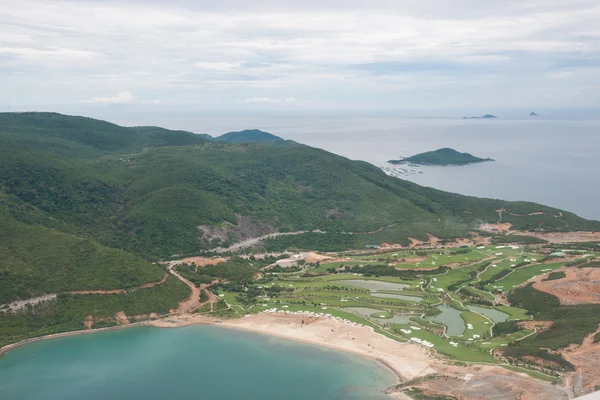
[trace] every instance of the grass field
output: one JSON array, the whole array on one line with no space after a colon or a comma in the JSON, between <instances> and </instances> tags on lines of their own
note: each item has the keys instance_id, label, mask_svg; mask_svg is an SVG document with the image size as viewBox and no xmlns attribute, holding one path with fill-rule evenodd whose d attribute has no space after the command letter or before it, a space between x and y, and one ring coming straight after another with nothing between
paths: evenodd
<instances>
[{"instance_id":1,"label":"grass field","mask_svg":"<svg viewBox=\"0 0 600 400\"><path fill-rule=\"evenodd\" d=\"M509 320L527 320L531 318L527 313L527 310L521 308L515 307L510 307L502 305L498 305L494 307L494 308L509 315Z\"/></svg>"},{"instance_id":2,"label":"grass field","mask_svg":"<svg viewBox=\"0 0 600 400\"><path fill-rule=\"evenodd\" d=\"M484 265L481 263L476 263L476 264L455 269L452 270L444 274L438 275L433 276L430 284L427 289L428 291L437 292L439 288L444 291L448 291L448 287L462 282L467 282L476 279L470 274L476 273L477 269Z\"/></svg>"},{"instance_id":3,"label":"grass field","mask_svg":"<svg viewBox=\"0 0 600 400\"><path fill-rule=\"evenodd\" d=\"M413 337L428 341L434 345L433 349L438 352L460 361L483 362L495 362L494 358L486 351L479 350L476 346L466 343L460 343L458 339L445 339L424 329L418 330L411 329L411 325L398 324L393 326L393 331L408 340ZM400 329L410 330L410 333L403 333ZM459 343L457 346L453 346L450 342Z\"/></svg>"},{"instance_id":4,"label":"grass field","mask_svg":"<svg viewBox=\"0 0 600 400\"><path fill-rule=\"evenodd\" d=\"M480 314L470 311L466 311L461 314L461 318L464 320L467 325L467 329L464 331L464 335L467 340L470 338L474 339L474 341L481 341L486 338L490 338L490 329L493 323L489 319L485 317ZM471 330L469 326L473 327Z\"/></svg>"},{"instance_id":5,"label":"grass field","mask_svg":"<svg viewBox=\"0 0 600 400\"><path fill-rule=\"evenodd\" d=\"M432 349L457 361L497 363L489 351L498 347L512 345L533 332L525 330L494 336L492 330L494 322L480 312L467 309L464 304L483 305L477 299L496 300L488 291L464 285L478 283L477 274L481 272L481 278L489 279L502 270L511 270L511 265L526 259L531 260L543 256L529 253L521 255L519 249L489 247L476 253L480 260L471 265L458 267L443 274L413 280L384 276L367 276L357 273L330 274L325 267L323 276L305 277L299 275L281 276L271 276L271 281L251 285L257 288L268 289L266 293L272 293L269 298L258 296L253 303L241 302L237 292L224 292L221 298L230 304L234 313L241 315L275 309L281 311L308 311L336 316L360 324L370 326L378 332L394 340L402 341L417 338L434 344ZM517 269L499 281L504 285L512 284L519 285L542 271L560 267L564 263L530 265ZM494 309L509 315L508 320L525 320L530 318L525 309L495 305ZM457 329L456 322L451 318L458 318L465 327L464 331L449 338L444 336L444 323ZM437 308L442 305L457 310L456 314L447 312L436 324L430 320L438 312ZM393 318L396 314L405 315L413 322L407 324ZM423 299L420 303L393 296L417 296ZM366 265L380 260L370 260L365 256L359 256L366 259L355 262ZM449 260L465 254L446 254ZM360 316L358 310L352 311L353 307L366 308ZM441 256L432 254L427 256L439 260ZM465 290L455 291L463 285ZM430 284L423 290L427 280Z\"/></svg>"},{"instance_id":6,"label":"grass field","mask_svg":"<svg viewBox=\"0 0 600 400\"><path fill-rule=\"evenodd\" d=\"M536 276L562 267L566 263L543 264L530 265L518 269L501 279L486 286L486 290L491 291L497 288L503 291L507 291L519 286Z\"/></svg>"}]
</instances>

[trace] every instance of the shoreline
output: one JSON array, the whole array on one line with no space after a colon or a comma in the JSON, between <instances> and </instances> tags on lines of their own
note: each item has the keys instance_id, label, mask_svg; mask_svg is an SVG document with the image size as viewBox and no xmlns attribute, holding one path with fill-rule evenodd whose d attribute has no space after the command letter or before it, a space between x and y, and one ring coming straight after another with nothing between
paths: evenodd
<instances>
[{"instance_id":1,"label":"shoreline","mask_svg":"<svg viewBox=\"0 0 600 400\"><path fill-rule=\"evenodd\" d=\"M70 331L24 339L20 341L8 344L0 348L0 358L11 350L31 343L58 338L82 335L113 331L145 326L160 328L173 328L203 324L216 324L217 319L210 317L199 316L189 318L176 316L169 316L154 320L146 320L123 325L92 329L85 329L74 331Z\"/></svg>"},{"instance_id":2,"label":"shoreline","mask_svg":"<svg viewBox=\"0 0 600 400\"><path fill-rule=\"evenodd\" d=\"M127 325L60 333L27 339L0 348L0 357L15 348L38 341L64 337L112 331L145 326L159 328L177 328L195 325L208 325L280 338L354 355L372 361L394 374L395 382L389 386L380 389L381 393L391 398L406 400L411 399L401 390L396 389L397 384L428 376L444 376L463 384L453 388L464 395L464 400L472 400L481 398L482 391L494 396L501 394L507 396L515 390L521 391L531 400L543 400L565 395L564 388L559 388L549 383L533 379L522 373L511 371L496 365L485 365L457 366L422 347L411 343L401 343L375 332L372 328L347 321L342 322L334 317L312 316L298 314L262 313L247 315L239 319L224 320L204 315L171 315L160 319L143 321ZM446 380L433 379L421 382L417 380L416 387L444 394L451 394Z\"/></svg>"},{"instance_id":3,"label":"shoreline","mask_svg":"<svg viewBox=\"0 0 600 400\"><path fill-rule=\"evenodd\" d=\"M43 340L113 331L145 326L165 329L178 328L195 325L207 325L284 339L354 355L376 363L393 374L396 382L386 388L382 388L381 392L387 395L395 395L393 388L398 384L413 379L422 373L427 374L435 371L430 367L436 360L423 349L413 344L397 342L375 332L371 327L350 323L342 323L331 318L321 317L309 317L292 314L255 314L232 320L222 320L202 315L190 316L171 316L157 320L137 322L133 324L52 334L28 339L6 345L0 348L0 358L15 348Z\"/></svg>"},{"instance_id":4,"label":"shoreline","mask_svg":"<svg viewBox=\"0 0 600 400\"><path fill-rule=\"evenodd\" d=\"M233 320L224 321L218 325L229 329L233 329L286 339L302 343L352 354L378 363L393 373L396 377L396 382L392 386L411 380L421 375L436 372L432 367L438 360L421 347L411 343L403 343L395 341L375 332L372 327L364 326L352 323L341 323L332 318L322 317L310 317L293 314L256 314Z\"/></svg>"},{"instance_id":5,"label":"shoreline","mask_svg":"<svg viewBox=\"0 0 600 400\"><path fill-rule=\"evenodd\" d=\"M116 326L93 329L84 329L76 331L71 331L52 334L31 338L21 340L21 341L6 345L0 348L0 358L11 350L32 343L40 341L66 337L105 332L127 329L128 328L143 326L150 326L152 321L143 321L127 325Z\"/></svg>"},{"instance_id":6,"label":"shoreline","mask_svg":"<svg viewBox=\"0 0 600 400\"><path fill-rule=\"evenodd\" d=\"M246 327L227 324L226 323L214 324L214 325L233 330L253 333L265 336L273 337L290 340L299 343L311 345L326 349L338 351L358 356L371 361L375 361L391 372L396 378L396 382L393 386L404 381L405 377L385 360L361 353L362 352L348 350L338 346L332 345L327 345L309 340L304 340L296 338L291 338L288 336L272 332L268 333L260 330L250 329Z\"/></svg>"}]
</instances>

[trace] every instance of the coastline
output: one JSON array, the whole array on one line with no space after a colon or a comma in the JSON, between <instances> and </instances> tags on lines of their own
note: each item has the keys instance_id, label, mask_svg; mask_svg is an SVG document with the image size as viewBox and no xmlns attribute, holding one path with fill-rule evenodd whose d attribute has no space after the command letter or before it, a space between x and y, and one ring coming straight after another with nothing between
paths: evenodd
<instances>
[{"instance_id":1,"label":"coastline","mask_svg":"<svg viewBox=\"0 0 600 400\"><path fill-rule=\"evenodd\" d=\"M396 378L394 385L413 379L420 375L436 372L431 366L436 360L422 348L414 344L397 342L375 332L372 328L352 323L343 323L327 317L309 317L293 314L253 314L238 319L222 320L200 315L172 316L151 321L143 321L131 324L111 327L65 332L26 339L0 348L0 357L13 349L42 340L112 331L144 326L160 328L177 328L202 324L271 336L352 354L376 362L393 373ZM382 392L393 395L386 388L382 388Z\"/></svg>"},{"instance_id":2,"label":"coastline","mask_svg":"<svg viewBox=\"0 0 600 400\"><path fill-rule=\"evenodd\" d=\"M381 388L381 392L391 398L406 400L411 398L396 388L397 384L421 377L430 376L430 380L415 380L416 387L426 390L432 390L440 394L455 395L457 390L465 400L472 400L481 398L482 393L492 396L508 396L518 391L531 400L544 400L548 398L557 398L566 394L563 388L556 387L546 382L535 380L524 374L511 371L497 365L483 365L461 366L446 362L426 349L415 344L398 342L377 333L370 327L349 322L343 322L333 317L275 313L250 314L238 319L224 320L202 315L173 315L151 321L143 321L128 325L60 333L25 340L4 346L0 350L0 356L15 348L41 340L125 329L134 327L147 326L161 328L176 328L202 324L272 336L352 354L376 362L396 375L396 382L387 388ZM448 379L461 383L459 387L448 387Z\"/></svg>"},{"instance_id":3,"label":"coastline","mask_svg":"<svg viewBox=\"0 0 600 400\"><path fill-rule=\"evenodd\" d=\"M63 332L30 338L6 345L0 348L0 357L14 349L34 342L58 338L90 334L120 330L136 327L147 326L161 328L174 328L200 324L212 324L216 323L217 319L198 315L189 317L183 316L171 316L154 320L147 320L133 323L102 328L90 329L85 329L74 331Z\"/></svg>"},{"instance_id":4,"label":"coastline","mask_svg":"<svg viewBox=\"0 0 600 400\"><path fill-rule=\"evenodd\" d=\"M431 367L437 360L428 354L425 349L415 344L398 342L377 333L371 327L350 323L339 322L332 318L322 317L310 317L294 314L256 314L233 320L224 321L217 325L227 328L239 330L277 337L353 354L371 360L376 361L394 373L400 383L413 379L419 376L437 372Z\"/></svg>"},{"instance_id":5,"label":"coastline","mask_svg":"<svg viewBox=\"0 0 600 400\"><path fill-rule=\"evenodd\" d=\"M0 358L11 350L32 343L39 341L65 337L75 336L102 332L106 332L126 329L129 328L143 326L152 326L150 321L143 321L130 324L94 329L84 329L76 331L70 331L30 338L6 345L0 348Z\"/></svg>"}]
</instances>

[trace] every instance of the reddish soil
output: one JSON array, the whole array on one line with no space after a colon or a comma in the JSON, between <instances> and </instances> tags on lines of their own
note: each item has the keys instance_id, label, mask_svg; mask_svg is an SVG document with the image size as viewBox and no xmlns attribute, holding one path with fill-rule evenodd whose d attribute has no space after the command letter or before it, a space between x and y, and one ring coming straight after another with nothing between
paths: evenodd
<instances>
[{"instance_id":1,"label":"reddish soil","mask_svg":"<svg viewBox=\"0 0 600 400\"><path fill-rule=\"evenodd\" d=\"M517 324L526 330L535 330L539 333L544 331L551 327L553 323L553 321L539 321L529 320L527 321L521 321Z\"/></svg>"},{"instance_id":2,"label":"reddish soil","mask_svg":"<svg viewBox=\"0 0 600 400\"><path fill-rule=\"evenodd\" d=\"M200 306L199 298L201 289L197 287L190 281L179 274L174 267L179 263L177 262L171 262L168 267L170 273L183 282L191 289L191 293L189 297L183 301L179 303L177 310L170 310L171 313L176 313L180 315L187 314L191 312Z\"/></svg>"},{"instance_id":3,"label":"reddish soil","mask_svg":"<svg viewBox=\"0 0 600 400\"><path fill-rule=\"evenodd\" d=\"M441 395L450 396L462 400L514 399L529 400L568 399L568 395L562 390L540 380L533 379L526 375L509 371L501 367L474 365L467 367L461 367L449 365L435 365L439 373L436 377L431 376L413 386L420 388L428 396Z\"/></svg>"},{"instance_id":4,"label":"reddish soil","mask_svg":"<svg viewBox=\"0 0 600 400\"><path fill-rule=\"evenodd\" d=\"M440 245L441 240L438 238L428 233L427 234L427 235L429 239L429 245L433 247L439 247Z\"/></svg>"},{"instance_id":5,"label":"reddish soil","mask_svg":"<svg viewBox=\"0 0 600 400\"><path fill-rule=\"evenodd\" d=\"M95 317L91 314L86 317L86 318L83 323L84 327L89 330L93 328L93 324L96 322L105 322L113 320L113 318L109 317L105 318Z\"/></svg>"},{"instance_id":6,"label":"reddish soil","mask_svg":"<svg viewBox=\"0 0 600 400\"><path fill-rule=\"evenodd\" d=\"M411 243L408 247L409 248L413 248L421 246L425 244L426 243L422 241L415 238L409 237L408 238Z\"/></svg>"},{"instance_id":7,"label":"reddish soil","mask_svg":"<svg viewBox=\"0 0 600 400\"><path fill-rule=\"evenodd\" d=\"M308 263L313 263L313 264L318 262L321 263L330 262L331 256L321 255L314 252L309 252L309 253L305 255L304 260Z\"/></svg>"},{"instance_id":8,"label":"reddish soil","mask_svg":"<svg viewBox=\"0 0 600 400\"><path fill-rule=\"evenodd\" d=\"M357 260L350 258L329 258L320 262L323 265L332 263L343 262L354 262Z\"/></svg>"},{"instance_id":9,"label":"reddish soil","mask_svg":"<svg viewBox=\"0 0 600 400\"><path fill-rule=\"evenodd\" d=\"M538 278L534 284L534 288L551 294L559 298L562 304L568 305L594 303L595 304L600 304L600 268L563 268L557 271L562 271L566 274L565 278L547 281L543 280L547 275Z\"/></svg>"},{"instance_id":10,"label":"reddish soil","mask_svg":"<svg viewBox=\"0 0 600 400\"><path fill-rule=\"evenodd\" d=\"M573 389L576 395L580 395L592 392L600 383L600 374L598 374L598 368L600 365L600 343L594 343L594 338L597 333L600 333L600 326L597 331L587 336L584 340L581 346L576 345L572 345L560 352L565 359L576 367L576 373L572 374L571 378Z\"/></svg>"},{"instance_id":11,"label":"reddish soil","mask_svg":"<svg viewBox=\"0 0 600 400\"><path fill-rule=\"evenodd\" d=\"M195 265L195 272L200 267L208 266L209 265L214 265L222 263L228 260L228 258L216 257L190 257L179 260L180 263L190 263Z\"/></svg>"},{"instance_id":12,"label":"reddish soil","mask_svg":"<svg viewBox=\"0 0 600 400\"><path fill-rule=\"evenodd\" d=\"M124 311L121 311L115 314L115 318L117 322L118 325L121 326L129 325L131 323L130 322Z\"/></svg>"},{"instance_id":13,"label":"reddish soil","mask_svg":"<svg viewBox=\"0 0 600 400\"><path fill-rule=\"evenodd\" d=\"M600 232L584 232L580 231L574 232L537 232L519 231L515 230L510 232L517 235L530 236L536 237L547 241L550 243L589 242L600 241Z\"/></svg>"},{"instance_id":14,"label":"reddish soil","mask_svg":"<svg viewBox=\"0 0 600 400\"><path fill-rule=\"evenodd\" d=\"M142 289L149 288L165 283L168 277L168 275L169 274L165 273L162 279L159 281L151 283L145 284L139 287L138 289Z\"/></svg>"},{"instance_id":15,"label":"reddish soil","mask_svg":"<svg viewBox=\"0 0 600 400\"><path fill-rule=\"evenodd\" d=\"M501 233L505 233L509 231L512 227L512 223L502 223L498 222L500 223L485 223L480 225L479 228L480 230L488 232Z\"/></svg>"}]
</instances>

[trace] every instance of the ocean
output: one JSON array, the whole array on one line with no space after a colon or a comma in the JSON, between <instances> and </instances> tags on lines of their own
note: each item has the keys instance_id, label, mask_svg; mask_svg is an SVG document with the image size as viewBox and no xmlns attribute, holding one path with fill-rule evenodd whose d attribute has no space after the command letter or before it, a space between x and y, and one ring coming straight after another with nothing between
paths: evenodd
<instances>
[{"instance_id":1,"label":"ocean","mask_svg":"<svg viewBox=\"0 0 600 400\"><path fill-rule=\"evenodd\" d=\"M0 400L90 400L123 399L131 400L194 399L326 400L387 399L380 391L397 382L394 374L376 362L344 353L273 337L210 326L192 326L178 329L165 329L145 327L60 338L36 342L12 350L0 359Z\"/></svg>"},{"instance_id":2,"label":"ocean","mask_svg":"<svg viewBox=\"0 0 600 400\"><path fill-rule=\"evenodd\" d=\"M500 199L532 201L570 211L586 218L600 220L600 169L596 166L600 157L600 119L581 119L534 117L488 120L470 120L443 118L335 117L221 118L131 116L107 118L111 121L125 125L157 125L167 128L219 135L228 131L257 128L301 143L320 148L353 159L367 161L379 167L390 166L385 161L445 147L484 158L493 158L494 162L455 167L411 167L400 177L422 185L462 194Z\"/></svg>"}]
</instances>

